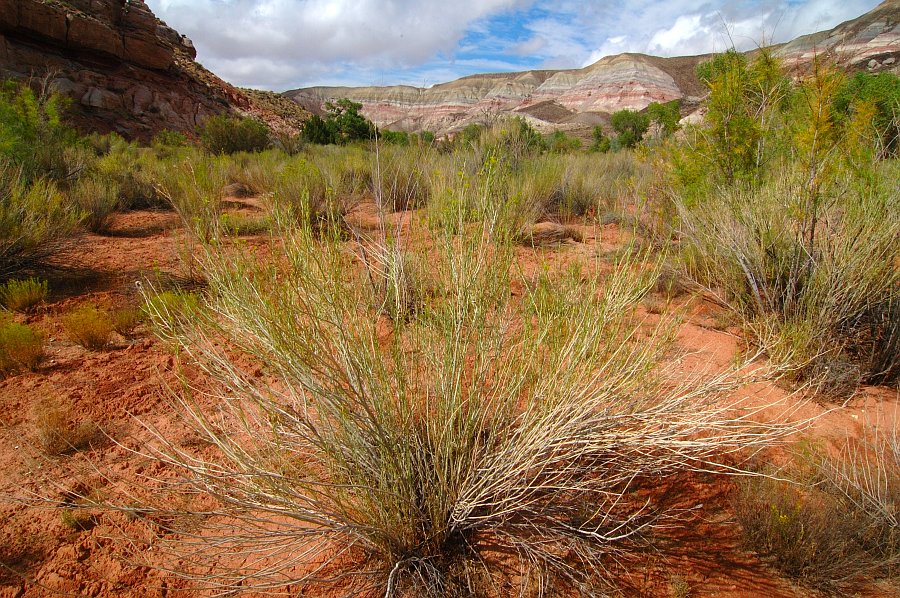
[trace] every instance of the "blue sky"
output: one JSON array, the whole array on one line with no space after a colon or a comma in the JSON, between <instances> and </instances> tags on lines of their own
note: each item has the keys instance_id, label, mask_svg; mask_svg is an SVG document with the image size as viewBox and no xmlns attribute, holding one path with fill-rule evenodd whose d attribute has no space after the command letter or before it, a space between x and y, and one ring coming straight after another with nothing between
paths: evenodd
<instances>
[{"instance_id":1,"label":"blue sky","mask_svg":"<svg viewBox=\"0 0 900 598\"><path fill-rule=\"evenodd\" d=\"M279 91L315 85L382 85L403 84L427 86L475 73L551 68L578 68L592 63L604 56L628 51L667 56L694 54L725 50L733 44L740 49L749 49L763 41L778 42L828 28L869 11L879 3L872 0L754 0L740 1L636 0L615 2L550 0L145 0L158 16L194 41L201 62L224 79L238 85Z\"/></svg>"}]
</instances>

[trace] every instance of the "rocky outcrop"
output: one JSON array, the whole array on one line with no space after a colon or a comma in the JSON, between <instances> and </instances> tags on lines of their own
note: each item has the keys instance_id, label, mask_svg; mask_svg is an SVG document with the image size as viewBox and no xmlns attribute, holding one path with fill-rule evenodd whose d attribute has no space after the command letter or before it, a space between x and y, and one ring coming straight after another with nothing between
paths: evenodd
<instances>
[{"instance_id":1,"label":"rocky outcrop","mask_svg":"<svg viewBox=\"0 0 900 598\"><path fill-rule=\"evenodd\" d=\"M163 128L191 132L206 116L227 112L251 113L282 129L298 129L306 113L296 106L289 110L229 85L195 62L196 51L191 41L159 20L142 0L0 0L0 76L20 79L31 78L46 80L52 89L73 98L73 119L84 130L104 132L115 131L127 137L147 139Z\"/></svg>"},{"instance_id":2,"label":"rocky outcrop","mask_svg":"<svg viewBox=\"0 0 900 598\"><path fill-rule=\"evenodd\" d=\"M312 111L321 111L324 102L346 97L363 104L363 114L381 126L412 131L431 130L439 134L452 133L472 122L483 121L491 114L510 113L523 116L540 130L562 129L587 137L592 126L607 122L610 113L623 109L642 110L651 103L678 99L683 101L683 116L688 117L699 105L699 100L707 92L695 75L696 65L709 56L661 58L637 54L609 56L583 69L478 75L423 89L408 86L355 88L315 87L286 92L287 96ZM864 16L842 24L830 31L806 36L775 48L775 52L789 67L804 69L818 55L826 54L849 69L890 70L897 72L900 50L900 0L887 0Z\"/></svg>"}]
</instances>

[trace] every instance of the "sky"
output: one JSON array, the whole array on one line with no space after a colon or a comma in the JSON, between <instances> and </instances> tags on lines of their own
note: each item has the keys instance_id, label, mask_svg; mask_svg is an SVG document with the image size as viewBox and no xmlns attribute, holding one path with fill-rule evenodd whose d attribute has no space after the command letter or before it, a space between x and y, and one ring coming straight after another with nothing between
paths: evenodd
<instances>
[{"instance_id":1,"label":"sky","mask_svg":"<svg viewBox=\"0 0 900 598\"><path fill-rule=\"evenodd\" d=\"M158 17L194 41L200 62L228 82L241 86L280 91L318 85L362 86L403 84L426 87L476 73L583 67L611 54L634 51L661 56L690 55L721 51L733 46L743 50L827 29L875 8L879 0L619 0L615 2L588 0L145 0Z\"/></svg>"}]
</instances>

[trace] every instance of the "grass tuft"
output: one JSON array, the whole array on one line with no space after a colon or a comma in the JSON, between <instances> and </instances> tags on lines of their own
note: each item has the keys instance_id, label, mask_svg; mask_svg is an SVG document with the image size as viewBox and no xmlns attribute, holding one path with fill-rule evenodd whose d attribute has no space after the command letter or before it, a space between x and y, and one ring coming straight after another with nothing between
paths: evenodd
<instances>
[{"instance_id":1,"label":"grass tuft","mask_svg":"<svg viewBox=\"0 0 900 598\"><path fill-rule=\"evenodd\" d=\"M14 279L0 285L0 305L11 311L23 313L29 312L45 301L49 293L49 289L47 281L34 278L19 280Z\"/></svg>"},{"instance_id":2,"label":"grass tuft","mask_svg":"<svg viewBox=\"0 0 900 598\"><path fill-rule=\"evenodd\" d=\"M67 334L71 340L88 349L98 351L108 346L114 327L113 320L108 312L93 305L83 305L62 317L62 324Z\"/></svg>"}]
</instances>

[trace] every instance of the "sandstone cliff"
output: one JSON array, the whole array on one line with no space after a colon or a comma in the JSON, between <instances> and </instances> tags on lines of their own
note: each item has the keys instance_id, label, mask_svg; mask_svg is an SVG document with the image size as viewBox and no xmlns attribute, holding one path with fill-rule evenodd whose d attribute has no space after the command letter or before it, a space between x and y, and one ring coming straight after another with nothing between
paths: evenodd
<instances>
[{"instance_id":1,"label":"sandstone cliff","mask_svg":"<svg viewBox=\"0 0 900 598\"><path fill-rule=\"evenodd\" d=\"M407 86L350 88L346 87L315 87L288 91L286 95L309 110L320 111L325 102L346 97L363 104L363 113L379 125L412 131L427 129L440 134L451 132L497 113L512 113L524 116L540 130L563 129L585 136L592 125L604 123L612 112L623 109L641 110L651 103L679 99L683 101L683 112L686 116L694 110L705 90L695 76L695 66L708 56L664 58L635 54L623 54L604 58L583 69L476 75L424 89ZM900 0L887 0L870 12L829 31L802 37L776 48L776 52L789 67L804 69L816 54L828 54L851 69L896 70L900 49Z\"/></svg>"},{"instance_id":2,"label":"sandstone cliff","mask_svg":"<svg viewBox=\"0 0 900 598\"><path fill-rule=\"evenodd\" d=\"M0 0L0 75L4 78L26 78L47 79L52 88L73 98L73 119L82 129L102 132L115 131L131 138L148 138L161 129L192 131L208 115L229 112L249 113L264 119L277 128L297 129L306 113L298 107L288 107L261 94L251 94L227 84L194 61L196 50L188 39L158 20L142 0Z\"/></svg>"}]
</instances>

